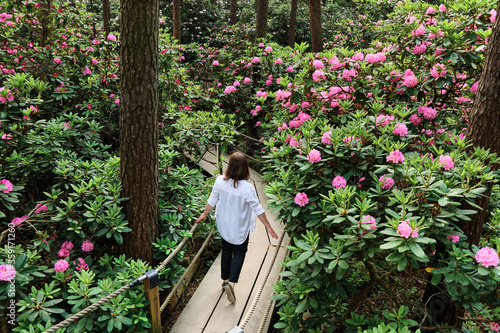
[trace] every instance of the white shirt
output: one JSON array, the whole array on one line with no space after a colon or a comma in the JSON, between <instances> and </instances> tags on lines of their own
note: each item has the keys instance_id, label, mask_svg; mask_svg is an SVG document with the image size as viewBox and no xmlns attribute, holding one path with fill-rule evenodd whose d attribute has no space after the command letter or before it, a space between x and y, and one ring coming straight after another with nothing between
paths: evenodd
<instances>
[{"instance_id":1,"label":"white shirt","mask_svg":"<svg viewBox=\"0 0 500 333\"><path fill-rule=\"evenodd\" d=\"M207 203L209 206L216 207L215 214L217 227L220 234L223 239L231 244L238 245L242 244L255 227L256 223L256 217L265 212L260 204L254 187L247 180L240 180L235 189L233 179L224 180L222 176L218 176L215 183Z\"/></svg>"}]
</instances>

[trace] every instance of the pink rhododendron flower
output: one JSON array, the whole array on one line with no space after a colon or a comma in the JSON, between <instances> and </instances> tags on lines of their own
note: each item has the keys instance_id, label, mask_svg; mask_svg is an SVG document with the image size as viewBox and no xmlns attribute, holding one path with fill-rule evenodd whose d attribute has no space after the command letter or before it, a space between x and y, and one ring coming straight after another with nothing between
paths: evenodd
<instances>
[{"instance_id":1,"label":"pink rhododendron flower","mask_svg":"<svg viewBox=\"0 0 500 333\"><path fill-rule=\"evenodd\" d=\"M91 61L93 65L97 65L98 64L98 60L94 58L92 58Z\"/></svg>"},{"instance_id":2,"label":"pink rhododendron flower","mask_svg":"<svg viewBox=\"0 0 500 333\"><path fill-rule=\"evenodd\" d=\"M16 274L16 270L14 266L7 264L3 264L5 265L0 265L0 281L10 281L15 278Z\"/></svg>"},{"instance_id":3,"label":"pink rhododendron flower","mask_svg":"<svg viewBox=\"0 0 500 333\"><path fill-rule=\"evenodd\" d=\"M495 322L492 322L490 328L490 330L497 332L500 330L500 324Z\"/></svg>"},{"instance_id":4,"label":"pink rhododendron flower","mask_svg":"<svg viewBox=\"0 0 500 333\"><path fill-rule=\"evenodd\" d=\"M496 19L497 11L494 9L492 9L489 13L491 14L490 21L492 23L494 23Z\"/></svg>"},{"instance_id":5,"label":"pink rhododendron flower","mask_svg":"<svg viewBox=\"0 0 500 333\"><path fill-rule=\"evenodd\" d=\"M109 34L107 37L107 39L111 41L116 41L117 39L115 38L117 37L112 34Z\"/></svg>"},{"instance_id":6,"label":"pink rhododendron flower","mask_svg":"<svg viewBox=\"0 0 500 333\"><path fill-rule=\"evenodd\" d=\"M478 86L478 82L476 82L470 87L470 91L474 93L477 91Z\"/></svg>"},{"instance_id":7,"label":"pink rhododendron flower","mask_svg":"<svg viewBox=\"0 0 500 333\"><path fill-rule=\"evenodd\" d=\"M62 259L56 262L54 266L54 271L57 272L62 272L66 271L69 267L69 263L66 260Z\"/></svg>"},{"instance_id":8,"label":"pink rhododendron flower","mask_svg":"<svg viewBox=\"0 0 500 333\"><path fill-rule=\"evenodd\" d=\"M426 45L422 44L418 44L414 46L413 50L413 54L415 54L416 55L425 53L427 49Z\"/></svg>"},{"instance_id":9,"label":"pink rhododendron flower","mask_svg":"<svg viewBox=\"0 0 500 333\"><path fill-rule=\"evenodd\" d=\"M92 43L95 45L99 45L100 43L99 39L96 38L92 40Z\"/></svg>"},{"instance_id":10,"label":"pink rhododendron flower","mask_svg":"<svg viewBox=\"0 0 500 333\"><path fill-rule=\"evenodd\" d=\"M35 213L39 214L40 213L43 211L48 211L48 209L47 205L43 204L42 206L42 204L38 204L35 210Z\"/></svg>"},{"instance_id":11,"label":"pink rhododendron flower","mask_svg":"<svg viewBox=\"0 0 500 333\"><path fill-rule=\"evenodd\" d=\"M0 184L2 184L7 188L3 189L0 189L0 191L7 194L13 190L13 186L11 182L10 181L6 179L2 179L1 181L0 179Z\"/></svg>"},{"instance_id":12,"label":"pink rhododendron flower","mask_svg":"<svg viewBox=\"0 0 500 333\"><path fill-rule=\"evenodd\" d=\"M275 61L275 64L279 65L277 64L282 64L283 62L281 58L277 58Z\"/></svg>"},{"instance_id":13,"label":"pink rhododendron flower","mask_svg":"<svg viewBox=\"0 0 500 333\"><path fill-rule=\"evenodd\" d=\"M360 141L360 139L355 136L347 136L343 138L343 142L347 144L346 145L350 146L351 145L355 145L355 143Z\"/></svg>"},{"instance_id":14,"label":"pink rhododendron flower","mask_svg":"<svg viewBox=\"0 0 500 333\"><path fill-rule=\"evenodd\" d=\"M380 186L384 189L389 190L393 187L395 183L393 178L392 177L388 177L385 175L384 175L379 178L379 182L383 184Z\"/></svg>"},{"instance_id":15,"label":"pink rhododendron flower","mask_svg":"<svg viewBox=\"0 0 500 333\"><path fill-rule=\"evenodd\" d=\"M415 238L418 237L418 230L417 228L413 229L409 224L409 220L404 220L398 225L397 230L400 236L407 239L411 237L411 238Z\"/></svg>"},{"instance_id":16,"label":"pink rhododendron flower","mask_svg":"<svg viewBox=\"0 0 500 333\"><path fill-rule=\"evenodd\" d=\"M325 73L320 69L319 69L315 71L312 76L313 80L313 81L317 82L321 82L319 81L326 79Z\"/></svg>"},{"instance_id":17,"label":"pink rhododendron flower","mask_svg":"<svg viewBox=\"0 0 500 333\"><path fill-rule=\"evenodd\" d=\"M19 227L23 225L22 224L27 218L26 214L25 216L19 217L14 218L11 222L12 225L15 226Z\"/></svg>"},{"instance_id":18,"label":"pink rhododendron flower","mask_svg":"<svg viewBox=\"0 0 500 333\"><path fill-rule=\"evenodd\" d=\"M321 161L321 155L319 151L315 149L312 149L307 156L309 162L313 163Z\"/></svg>"},{"instance_id":19,"label":"pink rhododendron flower","mask_svg":"<svg viewBox=\"0 0 500 333\"><path fill-rule=\"evenodd\" d=\"M88 75L92 74L91 70L87 67L83 70L83 75Z\"/></svg>"},{"instance_id":20,"label":"pink rhododendron flower","mask_svg":"<svg viewBox=\"0 0 500 333\"><path fill-rule=\"evenodd\" d=\"M54 58L53 63L55 65L57 65L62 64L62 60L59 58Z\"/></svg>"},{"instance_id":21,"label":"pink rhododendron flower","mask_svg":"<svg viewBox=\"0 0 500 333\"><path fill-rule=\"evenodd\" d=\"M260 61L261 60L257 57L255 57L250 61L253 63L259 63Z\"/></svg>"},{"instance_id":22,"label":"pink rhododendron flower","mask_svg":"<svg viewBox=\"0 0 500 333\"><path fill-rule=\"evenodd\" d=\"M436 78L443 77L447 72L445 65L438 63L432 67L432 69L430 73L432 77Z\"/></svg>"},{"instance_id":23,"label":"pink rhododendron flower","mask_svg":"<svg viewBox=\"0 0 500 333\"><path fill-rule=\"evenodd\" d=\"M387 162L391 162L395 164L404 162L404 156L399 150L395 150L391 152L390 152L388 156L386 158Z\"/></svg>"},{"instance_id":24,"label":"pink rhododendron flower","mask_svg":"<svg viewBox=\"0 0 500 333\"><path fill-rule=\"evenodd\" d=\"M298 141L294 138L292 138L289 143L291 147L292 146L297 147L301 145L302 142L302 138L300 141Z\"/></svg>"},{"instance_id":25,"label":"pink rhododendron flower","mask_svg":"<svg viewBox=\"0 0 500 333\"><path fill-rule=\"evenodd\" d=\"M443 166L444 170L450 170L454 168L454 163L452 158L448 155L440 155L439 158L439 164Z\"/></svg>"},{"instance_id":26,"label":"pink rhododendron flower","mask_svg":"<svg viewBox=\"0 0 500 333\"><path fill-rule=\"evenodd\" d=\"M267 46L264 50L266 52L273 52L273 50L271 46Z\"/></svg>"},{"instance_id":27,"label":"pink rhododendron flower","mask_svg":"<svg viewBox=\"0 0 500 333\"><path fill-rule=\"evenodd\" d=\"M450 235L446 237L451 240L452 240L453 243L457 243L459 241L460 237L456 235Z\"/></svg>"},{"instance_id":28,"label":"pink rhododendron flower","mask_svg":"<svg viewBox=\"0 0 500 333\"><path fill-rule=\"evenodd\" d=\"M418 79L414 76L405 76L403 81L403 85L407 87L413 87L417 85L418 83Z\"/></svg>"},{"instance_id":29,"label":"pink rhododendron flower","mask_svg":"<svg viewBox=\"0 0 500 333\"><path fill-rule=\"evenodd\" d=\"M82 243L81 249L85 252L89 252L93 250L94 249L94 245L91 241L87 240L86 240ZM182 208L183 207L179 206L181 209L182 211Z\"/></svg>"},{"instance_id":30,"label":"pink rhododendron flower","mask_svg":"<svg viewBox=\"0 0 500 333\"><path fill-rule=\"evenodd\" d=\"M61 246L61 248L68 249L66 250L71 251L73 248L74 247L72 242L68 241L65 241Z\"/></svg>"},{"instance_id":31,"label":"pink rhododendron flower","mask_svg":"<svg viewBox=\"0 0 500 333\"><path fill-rule=\"evenodd\" d=\"M300 105L302 109L307 108L310 106L310 103L306 101L302 101Z\"/></svg>"},{"instance_id":32,"label":"pink rhododendron flower","mask_svg":"<svg viewBox=\"0 0 500 333\"><path fill-rule=\"evenodd\" d=\"M416 126L420 124L422 122L422 118L415 114L412 114L409 119L412 124Z\"/></svg>"},{"instance_id":33,"label":"pink rhododendron flower","mask_svg":"<svg viewBox=\"0 0 500 333\"><path fill-rule=\"evenodd\" d=\"M344 177L340 176L336 176L333 180L332 182L332 186L337 189L340 188L344 188L347 184L347 183Z\"/></svg>"},{"instance_id":34,"label":"pink rhododendron flower","mask_svg":"<svg viewBox=\"0 0 500 333\"><path fill-rule=\"evenodd\" d=\"M371 230L373 230L377 228L376 222L375 218L370 215L364 215L362 219L362 224L366 224L369 228ZM367 230L364 230L363 233L364 234Z\"/></svg>"},{"instance_id":35,"label":"pink rhododendron flower","mask_svg":"<svg viewBox=\"0 0 500 333\"><path fill-rule=\"evenodd\" d=\"M324 66L323 62L320 60L314 60L313 63L313 67L317 69L322 69Z\"/></svg>"},{"instance_id":36,"label":"pink rhododendron flower","mask_svg":"<svg viewBox=\"0 0 500 333\"><path fill-rule=\"evenodd\" d=\"M375 125L381 126L383 127L391 123L391 122L394 118L394 116L382 114L379 114L376 118Z\"/></svg>"},{"instance_id":37,"label":"pink rhododendron flower","mask_svg":"<svg viewBox=\"0 0 500 333\"><path fill-rule=\"evenodd\" d=\"M299 205L301 207L306 206L304 205L308 204L309 200L306 194L307 193L300 192L299 194L298 192L294 199L295 204Z\"/></svg>"},{"instance_id":38,"label":"pink rhododendron flower","mask_svg":"<svg viewBox=\"0 0 500 333\"><path fill-rule=\"evenodd\" d=\"M424 26L422 25L421 25L416 29L411 31L411 36L414 37L420 36L425 34L426 30Z\"/></svg>"},{"instance_id":39,"label":"pink rhododendron flower","mask_svg":"<svg viewBox=\"0 0 500 333\"><path fill-rule=\"evenodd\" d=\"M58 252L58 257L64 258L65 257L66 257L70 255L70 252L65 248L61 248Z\"/></svg>"},{"instance_id":40,"label":"pink rhododendron flower","mask_svg":"<svg viewBox=\"0 0 500 333\"><path fill-rule=\"evenodd\" d=\"M419 107L419 111L421 108L422 113L424 118L430 120L434 119L437 115L437 110L433 108L422 106L424 107Z\"/></svg>"},{"instance_id":41,"label":"pink rhododendron flower","mask_svg":"<svg viewBox=\"0 0 500 333\"><path fill-rule=\"evenodd\" d=\"M216 60L214 60L212 64L214 66L219 66L219 62Z\"/></svg>"},{"instance_id":42,"label":"pink rhododendron flower","mask_svg":"<svg viewBox=\"0 0 500 333\"><path fill-rule=\"evenodd\" d=\"M431 6L427 9L426 14L429 15L434 14L436 13L435 9Z\"/></svg>"},{"instance_id":43,"label":"pink rhododendron flower","mask_svg":"<svg viewBox=\"0 0 500 333\"><path fill-rule=\"evenodd\" d=\"M475 257L476 261L480 263L486 268L491 267L489 266L497 267L499 262L499 256L497 252L493 249L488 247L484 247L482 248L476 252Z\"/></svg>"},{"instance_id":44,"label":"pink rhododendron flower","mask_svg":"<svg viewBox=\"0 0 500 333\"><path fill-rule=\"evenodd\" d=\"M325 132L322 136L321 142L325 144L332 144L333 142L331 138L332 132L333 131L329 131Z\"/></svg>"},{"instance_id":45,"label":"pink rhododendron flower","mask_svg":"<svg viewBox=\"0 0 500 333\"><path fill-rule=\"evenodd\" d=\"M251 82L251 79L247 77L245 77L243 81L245 85L246 84L247 84Z\"/></svg>"},{"instance_id":46,"label":"pink rhododendron flower","mask_svg":"<svg viewBox=\"0 0 500 333\"><path fill-rule=\"evenodd\" d=\"M358 61L362 61L364 58L364 57L363 53L359 52L355 54L352 58L352 60Z\"/></svg>"},{"instance_id":47,"label":"pink rhododendron flower","mask_svg":"<svg viewBox=\"0 0 500 333\"><path fill-rule=\"evenodd\" d=\"M85 263L84 259L80 258L78 258L79 264L77 264L75 260L73 263L78 266L76 268L78 272L81 272L81 270L88 270L89 268L87 264Z\"/></svg>"},{"instance_id":48,"label":"pink rhododendron flower","mask_svg":"<svg viewBox=\"0 0 500 333\"><path fill-rule=\"evenodd\" d=\"M393 131L393 134L401 136L406 136L408 133L408 129L406 125L407 124L402 123L398 123Z\"/></svg>"},{"instance_id":49,"label":"pink rhododendron flower","mask_svg":"<svg viewBox=\"0 0 500 333\"><path fill-rule=\"evenodd\" d=\"M377 52L379 53L371 54L367 54L365 58L366 61L370 63L373 63L382 62L386 60L386 56L381 52Z\"/></svg>"},{"instance_id":50,"label":"pink rhododendron flower","mask_svg":"<svg viewBox=\"0 0 500 333\"><path fill-rule=\"evenodd\" d=\"M290 65L287 69L288 72L291 73L293 72L293 67L291 66Z\"/></svg>"},{"instance_id":51,"label":"pink rhododendron flower","mask_svg":"<svg viewBox=\"0 0 500 333\"><path fill-rule=\"evenodd\" d=\"M445 5L443 4L442 3L439 7L439 11L441 12L445 12L447 10Z\"/></svg>"}]
</instances>

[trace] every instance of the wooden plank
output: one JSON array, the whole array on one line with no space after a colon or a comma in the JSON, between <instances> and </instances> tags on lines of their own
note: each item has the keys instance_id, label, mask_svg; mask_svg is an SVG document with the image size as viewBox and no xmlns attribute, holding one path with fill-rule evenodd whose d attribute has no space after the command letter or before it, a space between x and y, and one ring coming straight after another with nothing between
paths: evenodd
<instances>
[{"instance_id":1,"label":"wooden plank","mask_svg":"<svg viewBox=\"0 0 500 333\"><path fill-rule=\"evenodd\" d=\"M273 293L274 287L273 285L278 281L281 270L280 262L284 261L287 250L283 244L289 244L287 243L282 243L266 284L263 290L259 301L252 316L245 327L245 332L257 332L263 318L271 297ZM256 285L251 294L247 305L244 310L243 319L250 307L268 271L275 253L278 248L279 247L271 245L262 268L256 282ZM268 322L266 327L270 326ZM267 330L263 331L267 333Z\"/></svg>"},{"instance_id":2,"label":"wooden plank","mask_svg":"<svg viewBox=\"0 0 500 333\"><path fill-rule=\"evenodd\" d=\"M169 332L174 333L191 333L202 332L212 314L213 309L215 308L222 295L220 272L221 262L221 255L219 254L204 278L172 328Z\"/></svg>"},{"instance_id":3,"label":"wooden plank","mask_svg":"<svg viewBox=\"0 0 500 333\"><path fill-rule=\"evenodd\" d=\"M259 243L249 242L247 255L240 275L239 281L236 285L235 291L237 301L234 305L228 301L225 293L221 300L217 305L211 318L202 333L218 333L225 332L235 326L241 318L256 280L258 274L268 250L268 245L263 245Z\"/></svg>"},{"instance_id":4,"label":"wooden plank","mask_svg":"<svg viewBox=\"0 0 500 333\"><path fill-rule=\"evenodd\" d=\"M159 287L156 282L156 286L150 289L150 280L146 279L144 283L144 288L146 299L150 302L149 307L150 312L152 319L151 327L149 330L150 333L162 333L161 322L160 306L159 295ZM156 281L158 281L157 277Z\"/></svg>"}]
</instances>

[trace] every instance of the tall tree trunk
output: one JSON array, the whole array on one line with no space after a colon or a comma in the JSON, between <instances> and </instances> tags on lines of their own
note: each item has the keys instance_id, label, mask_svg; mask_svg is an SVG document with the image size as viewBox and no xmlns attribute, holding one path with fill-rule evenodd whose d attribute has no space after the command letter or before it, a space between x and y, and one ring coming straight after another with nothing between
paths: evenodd
<instances>
[{"instance_id":1,"label":"tall tree trunk","mask_svg":"<svg viewBox=\"0 0 500 333\"><path fill-rule=\"evenodd\" d=\"M109 23L111 13L110 12L110 1L108 0L103 0L103 29L105 32L105 36L109 35L110 32Z\"/></svg>"},{"instance_id":2,"label":"tall tree trunk","mask_svg":"<svg viewBox=\"0 0 500 333\"><path fill-rule=\"evenodd\" d=\"M294 41L295 37L296 25L297 18L298 0L291 0L291 9L289 25L289 31L288 44L290 47L294 47L295 42Z\"/></svg>"},{"instance_id":3,"label":"tall tree trunk","mask_svg":"<svg viewBox=\"0 0 500 333\"><path fill-rule=\"evenodd\" d=\"M478 87L474 102L469 117L470 120L467 129L466 138L472 141L474 147L482 147L500 155L500 113L500 18L497 17L494 24L492 34L487 45L487 53L481 75L478 83ZM471 221L461 223L460 226L468 238L470 245L479 243L484 223L488 217L486 210L491 192L491 184L489 190L485 193L486 197L481 197L474 202L482 208L477 214L471 216ZM500 9L500 0L499 0L497 12Z\"/></svg>"},{"instance_id":4,"label":"tall tree trunk","mask_svg":"<svg viewBox=\"0 0 500 333\"><path fill-rule=\"evenodd\" d=\"M268 0L257 0L255 1L256 11L256 38L264 38L266 37L266 33L268 21L267 19L268 9Z\"/></svg>"},{"instance_id":5,"label":"tall tree trunk","mask_svg":"<svg viewBox=\"0 0 500 333\"><path fill-rule=\"evenodd\" d=\"M490 152L500 154L500 132L500 65L500 23L500 19L496 18L492 34L487 46L487 53L479 81L478 88L470 114L466 138L472 141L474 147L482 147L490 150ZM456 307L447 296L430 299L433 295L439 294L439 288L445 288L444 284L437 287L432 285L429 278L423 298L424 305L429 299L429 310L435 321L446 322L450 325L455 325L460 328L463 322L457 317L463 317L464 309ZM471 220L457 223L467 237L470 247L474 244L478 244L480 240L484 223L488 218L487 210L492 183L484 194L486 196L475 199L475 203L483 209L470 216ZM466 204L464 209L478 210ZM500 9L500 0L497 7Z\"/></svg>"},{"instance_id":6,"label":"tall tree trunk","mask_svg":"<svg viewBox=\"0 0 500 333\"><path fill-rule=\"evenodd\" d=\"M313 52L321 52L323 49L322 37L321 14L321 0L308 0L309 6L309 11L311 35L311 43Z\"/></svg>"},{"instance_id":7,"label":"tall tree trunk","mask_svg":"<svg viewBox=\"0 0 500 333\"><path fill-rule=\"evenodd\" d=\"M230 7L230 25L234 25L236 24L237 16L237 0L231 0Z\"/></svg>"},{"instance_id":8,"label":"tall tree trunk","mask_svg":"<svg viewBox=\"0 0 500 333\"><path fill-rule=\"evenodd\" d=\"M181 41L181 25L180 4L180 0L173 0L173 35L176 40L180 43Z\"/></svg>"},{"instance_id":9,"label":"tall tree trunk","mask_svg":"<svg viewBox=\"0 0 500 333\"><path fill-rule=\"evenodd\" d=\"M124 205L126 217L132 231L125 234L123 248L127 256L152 262L152 244L155 240L158 228L158 122L157 118L158 108L158 70L159 0L122 0L120 7L121 22L120 27L120 146L122 196L130 198Z\"/></svg>"},{"instance_id":10,"label":"tall tree trunk","mask_svg":"<svg viewBox=\"0 0 500 333\"><path fill-rule=\"evenodd\" d=\"M50 32L49 28L50 14L52 2L51 0L46 0L46 2L40 4L43 9L42 12L43 16L42 21L42 29L40 35L40 39L39 43L41 47L45 47L47 43L47 39Z\"/></svg>"}]
</instances>

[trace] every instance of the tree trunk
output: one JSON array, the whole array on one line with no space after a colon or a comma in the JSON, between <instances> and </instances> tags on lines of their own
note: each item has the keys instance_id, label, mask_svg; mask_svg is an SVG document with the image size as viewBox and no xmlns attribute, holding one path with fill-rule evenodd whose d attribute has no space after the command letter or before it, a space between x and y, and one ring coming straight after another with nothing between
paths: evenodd
<instances>
[{"instance_id":1,"label":"tree trunk","mask_svg":"<svg viewBox=\"0 0 500 333\"><path fill-rule=\"evenodd\" d=\"M120 7L121 22L120 27L120 146L122 196L130 198L124 205L126 217L132 231L125 234L123 248L127 256L152 262L152 244L155 240L158 228L158 122L157 118L158 106L158 72L159 0L122 0Z\"/></svg>"},{"instance_id":2,"label":"tree trunk","mask_svg":"<svg viewBox=\"0 0 500 333\"><path fill-rule=\"evenodd\" d=\"M108 0L103 0L103 29L105 33L106 37L110 33L109 22L111 13L110 12L110 1Z\"/></svg>"},{"instance_id":3,"label":"tree trunk","mask_svg":"<svg viewBox=\"0 0 500 333\"><path fill-rule=\"evenodd\" d=\"M313 52L321 52L323 49L322 37L321 16L321 0L308 0L309 4L309 12L311 31L311 43Z\"/></svg>"},{"instance_id":4,"label":"tree trunk","mask_svg":"<svg viewBox=\"0 0 500 333\"><path fill-rule=\"evenodd\" d=\"M487 53L479 81L478 88L470 114L466 138L472 141L474 147L482 147L490 150L490 152L500 154L500 140L496 139L500 136L500 66L497 66L500 62L500 18L495 20L492 34L487 46ZM433 286L430 282L430 276L423 298L424 305L429 300L429 311L434 314L434 319L440 322L446 322L450 325L456 325L459 329L463 323L457 317L463 317L464 308L457 308L447 295L435 296L434 300L430 297L438 294L441 288L445 288L445 285ZM487 209L492 183L484 194L486 196L475 199L475 203L483 209L470 216L472 221L464 221L457 224L468 238L469 248L480 241L484 222L488 219ZM466 204L464 209L478 210ZM497 6L500 10L500 0Z\"/></svg>"},{"instance_id":5,"label":"tree trunk","mask_svg":"<svg viewBox=\"0 0 500 333\"><path fill-rule=\"evenodd\" d=\"M52 4L51 0L46 0L46 2L40 4L43 9L42 12L43 16L42 21L42 29L40 35L40 39L39 43L42 48L46 46L47 42L47 39L50 32L49 27L50 14L51 8L50 8Z\"/></svg>"},{"instance_id":6,"label":"tree trunk","mask_svg":"<svg viewBox=\"0 0 500 333\"><path fill-rule=\"evenodd\" d=\"M494 24L492 34L487 45L487 53L480 78L476 95L469 117L470 120L467 129L466 138L472 141L474 147L482 147L500 155L500 111L500 18L497 18ZM483 209L476 214L471 216L472 221L467 221L459 224L469 241L469 245L478 244L480 240L484 222L488 219L487 207L492 184L490 184L489 190L485 193L486 197L482 197L475 200L475 203ZM497 7L500 11L500 0Z\"/></svg>"},{"instance_id":7,"label":"tree trunk","mask_svg":"<svg viewBox=\"0 0 500 333\"><path fill-rule=\"evenodd\" d=\"M264 38L266 37L266 33L268 21L267 19L268 9L268 4L269 0L257 0L255 1L256 11L256 38Z\"/></svg>"},{"instance_id":8,"label":"tree trunk","mask_svg":"<svg viewBox=\"0 0 500 333\"><path fill-rule=\"evenodd\" d=\"M237 0L231 0L230 7L230 25L235 25L237 20Z\"/></svg>"},{"instance_id":9,"label":"tree trunk","mask_svg":"<svg viewBox=\"0 0 500 333\"><path fill-rule=\"evenodd\" d=\"M295 43L294 41L295 37L296 26L297 16L298 0L291 0L291 9L289 25L289 30L288 45L293 48Z\"/></svg>"},{"instance_id":10,"label":"tree trunk","mask_svg":"<svg viewBox=\"0 0 500 333\"><path fill-rule=\"evenodd\" d=\"M181 41L181 25L180 4L180 0L173 0L173 35L176 40L177 40L179 44Z\"/></svg>"}]
</instances>

